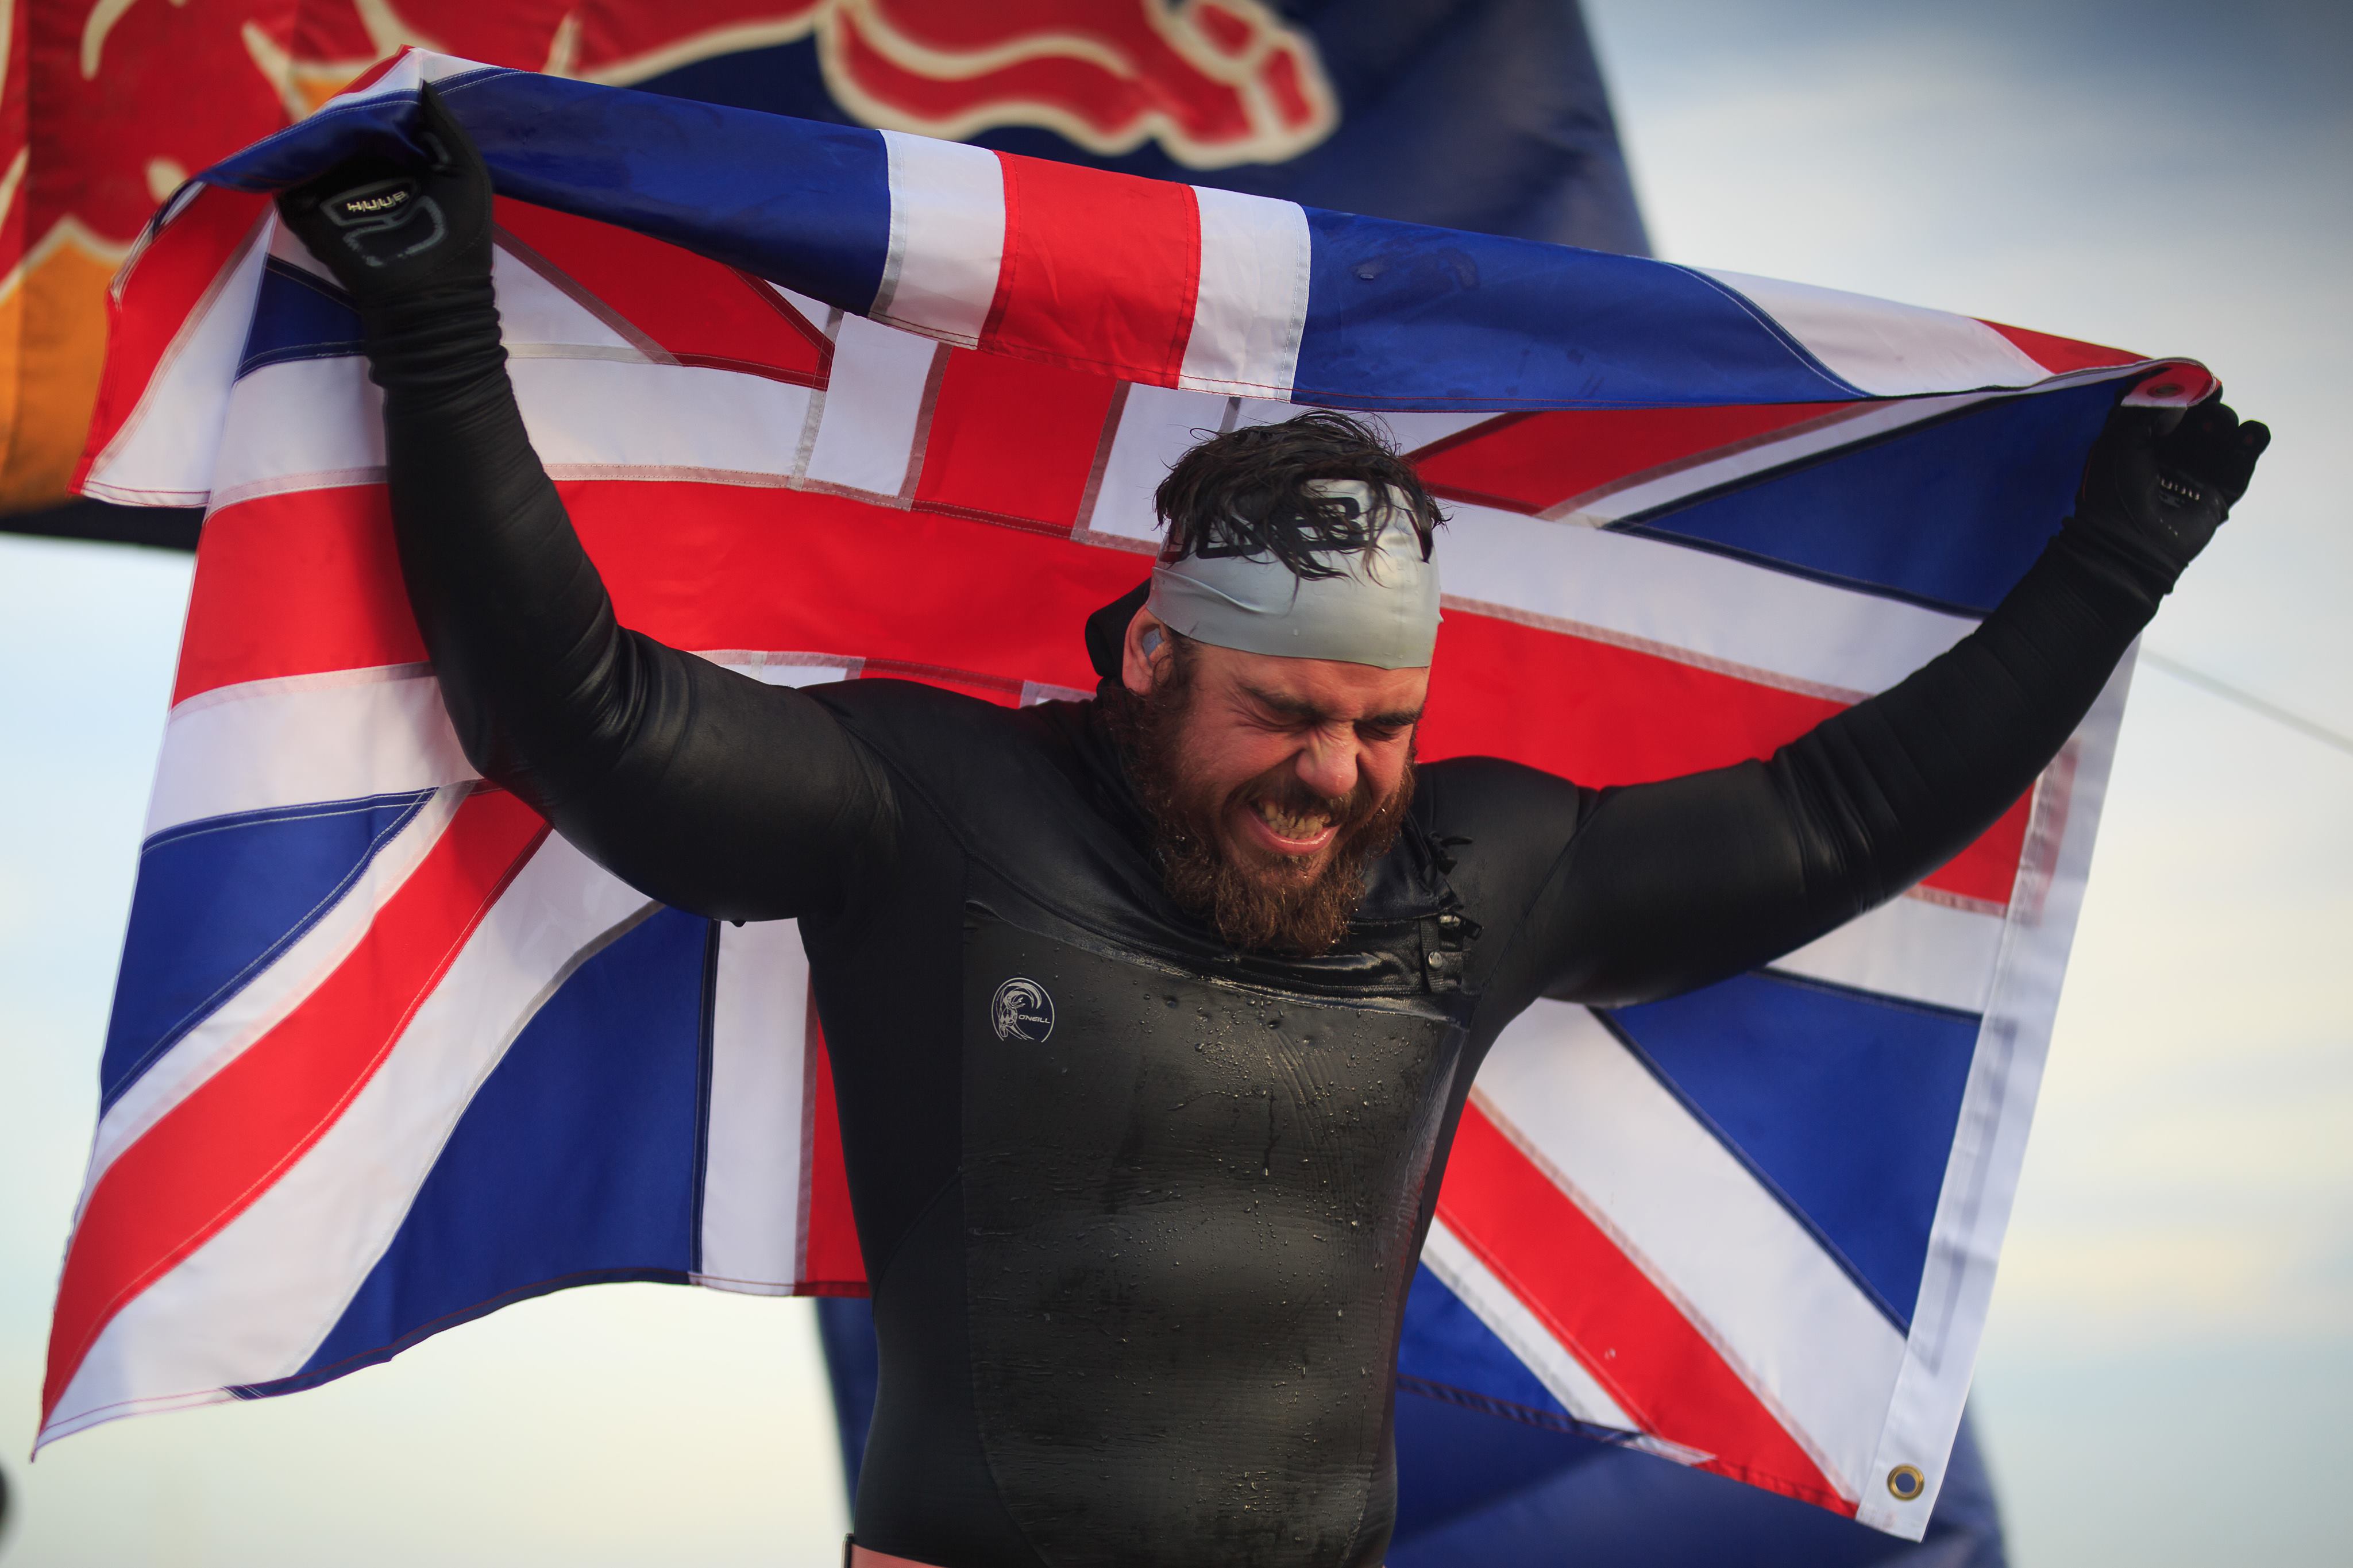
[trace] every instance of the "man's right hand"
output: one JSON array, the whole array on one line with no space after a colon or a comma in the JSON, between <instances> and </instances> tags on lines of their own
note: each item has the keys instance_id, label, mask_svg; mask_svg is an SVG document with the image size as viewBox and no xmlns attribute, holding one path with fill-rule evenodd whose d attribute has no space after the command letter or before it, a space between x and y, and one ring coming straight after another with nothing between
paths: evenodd
<instances>
[{"instance_id":1,"label":"man's right hand","mask_svg":"<svg viewBox=\"0 0 2353 1568\"><path fill-rule=\"evenodd\" d=\"M428 83L421 89L417 132L428 153L423 167L409 167L375 154L357 155L277 197L280 217L362 306L448 284L487 282L491 263L491 181L479 153Z\"/></svg>"}]
</instances>

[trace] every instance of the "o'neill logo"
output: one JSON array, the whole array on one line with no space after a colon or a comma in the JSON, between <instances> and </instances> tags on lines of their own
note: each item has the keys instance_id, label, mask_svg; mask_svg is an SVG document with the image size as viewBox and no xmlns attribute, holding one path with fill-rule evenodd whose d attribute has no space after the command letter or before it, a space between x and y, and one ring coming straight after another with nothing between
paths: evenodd
<instances>
[{"instance_id":1,"label":"o'neill logo","mask_svg":"<svg viewBox=\"0 0 2353 1568\"><path fill-rule=\"evenodd\" d=\"M996 991L991 1006L993 1028L999 1041L1018 1040L1029 1043L1043 1043L1050 1035L1056 1019L1052 1001L1041 985L1030 979L1018 976L1006 980Z\"/></svg>"},{"instance_id":2,"label":"o'neill logo","mask_svg":"<svg viewBox=\"0 0 2353 1568\"><path fill-rule=\"evenodd\" d=\"M814 37L827 89L837 103L870 125L959 140L1001 126L1043 126L1097 155L1117 156L1155 140L1174 161L1195 170L1290 160L1324 141L1340 122L1337 103L1312 36L1259 0L779 0L771 6L686 0L675 5L607 7L592 28L559 28L545 70L621 86L641 81L705 58Z\"/></svg>"}]
</instances>

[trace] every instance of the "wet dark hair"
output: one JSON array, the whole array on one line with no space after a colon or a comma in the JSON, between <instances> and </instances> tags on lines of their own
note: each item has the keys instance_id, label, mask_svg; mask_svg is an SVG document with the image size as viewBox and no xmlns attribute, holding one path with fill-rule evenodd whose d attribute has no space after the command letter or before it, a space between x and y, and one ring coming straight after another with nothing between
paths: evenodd
<instances>
[{"instance_id":1,"label":"wet dark hair","mask_svg":"<svg viewBox=\"0 0 2353 1568\"><path fill-rule=\"evenodd\" d=\"M1345 414L1318 410L1276 424L1239 428L1205 440L1180 458L1155 495L1155 509L1168 531L1161 558L1271 555L1303 580L1339 576L1342 573L1319 552L1370 552L1381 519L1357 516L1354 502L1316 494L1305 488L1311 479L1354 479L1390 488L1407 500L1425 561L1442 514L1409 462L1377 425Z\"/></svg>"}]
</instances>

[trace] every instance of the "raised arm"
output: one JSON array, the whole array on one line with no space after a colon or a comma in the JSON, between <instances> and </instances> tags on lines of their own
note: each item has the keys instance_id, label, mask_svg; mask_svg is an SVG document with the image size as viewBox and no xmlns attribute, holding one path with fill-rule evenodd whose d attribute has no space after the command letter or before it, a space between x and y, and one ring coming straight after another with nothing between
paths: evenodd
<instances>
[{"instance_id":1,"label":"raised arm","mask_svg":"<svg viewBox=\"0 0 2353 1568\"><path fill-rule=\"evenodd\" d=\"M530 801L559 831L626 880L670 904L718 918L763 920L837 909L855 876L888 851L892 812L889 784L869 754L816 702L794 689L769 687L618 626L607 592L527 437L507 376L491 285L491 188L480 157L427 87L420 123L436 159L424 170L359 158L280 198L281 215L358 302L373 379L384 389L388 480L400 562L409 597L460 742L477 770Z\"/></svg>"},{"instance_id":2,"label":"raised arm","mask_svg":"<svg viewBox=\"0 0 2353 1568\"><path fill-rule=\"evenodd\" d=\"M2211 403L2189 415L2119 407L2092 453L2076 511L2024 577L1975 631L1898 685L1823 722L1767 760L1590 796L1514 947L1521 989L1598 1004L1624 1004L1672 994L1769 961L1903 891L1988 829L2064 744L2158 603L2243 491L2269 432Z\"/></svg>"}]
</instances>

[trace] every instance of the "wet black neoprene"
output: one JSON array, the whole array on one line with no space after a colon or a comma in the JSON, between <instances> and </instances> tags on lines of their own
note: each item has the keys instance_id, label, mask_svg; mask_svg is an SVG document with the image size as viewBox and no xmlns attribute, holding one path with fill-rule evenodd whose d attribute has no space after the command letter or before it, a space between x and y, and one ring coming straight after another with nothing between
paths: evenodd
<instances>
[{"instance_id":1,"label":"wet black neoprene","mask_svg":"<svg viewBox=\"0 0 2353 1568\"><path fill-rule=\"evenodd\" d=\"M1827 721L1769 759L1653 784L1597 792L1516 764L1465 758L1425 766L1410 817L1338 952L1297 961L1232 952L1164 896L1121 760L1089 703L1008 710L926 687L875 679L803 690L763 685L623 629L525 436L505 374L486 268L440 267L394 287L330 259L361 300L385 415L392 500L406 583L466 753L604 864L657 899L719 919L799 918L834 1069L858 1232L874 1289L881 1381L854 1523L871 1548L954 1568L1379 1563L1393 1518L1390 1373L1406 1291L1464 1093L1501 1028L1540 995L1612 1005L1663 996L1769 961L1905 889L1988 827L2057 751L2206 532L2135 516L2153 479L2103 478L2084 510L1981 627L1899 686ZM316 204L289 215L324 246Z\"/></svg>"}]
</instances>

